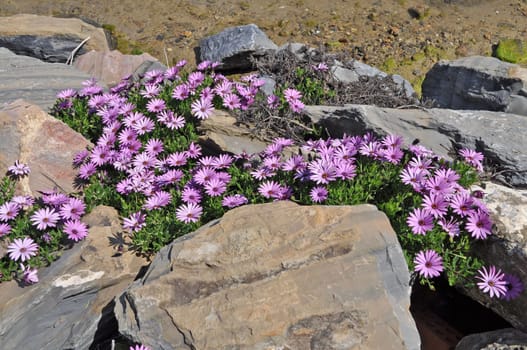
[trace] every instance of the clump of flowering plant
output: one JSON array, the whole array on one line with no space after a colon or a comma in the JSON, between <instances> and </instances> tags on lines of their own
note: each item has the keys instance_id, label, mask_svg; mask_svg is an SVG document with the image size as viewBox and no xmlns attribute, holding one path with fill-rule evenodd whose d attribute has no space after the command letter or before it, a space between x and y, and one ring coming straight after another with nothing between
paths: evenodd
<instances>
[{"instance_id":1,"label":"clump of flowering plant","mask_svg":"<svg viewBox=\"0 0 527 350\"><path fill-rule=\"evenodd\" d=\"M126 79L106 93L90 80L80 92L70 92L59 98L53 113L92 140L93 147L78 154L74 161L88 210L98 204L113 205L123 217L123 229L131 236L134 249L148 255L156 252L175 238L192 231L204 223L219 217L232 208L249 203L260 203L288 199L304 205L320 203L330 205L372 203L386 213L398 235L409 265L421 282L432 286L434 277L444 276L450 284L463 283L476 284L474 278L484 264L470 255L471 241L484 239L492 233L492 225L488 211L479 197L466 189L477 180L482 157L470 150L461 150L469 163L461 161L448 162L421 146L404 147L401 136L391 135L380 138L370 134L337 138L300 140L284 137L274 138L264 150L257 154L204 154L198 143L198 125L213 114L215 109L250 110L256 101L266 100L268 110L280 110L297 115L303 108L303 92L291 87L279 87L274 94L264 97L261 92L262 80L253 74L236 83L214 72L212 63L206 61L190 74L182 72L183 63L164 72L151 71L139 83ZM523 290L521 282L510 276L507 283L503 274L484 270L479 275L482 290L494 296L515 297ZM48 220L43 225L55 222L51 213L41 212ZM84 121L71 120L73 116L83 116ZM496 290L494 284L502 286Z\"/></svg>"},{"instance_id":2,"label":"clump of flowering plant","mask_svg":"<svg viewBox=\"0 0 527 350\"><path fill-rule=\"evenodd\" d=\"M82 199L52 191L43 192L41 198L35 198L28 196L15 195L16 181L30 174L30 168L17 160L14 165L9 167L7 174L0 182L0 240L4 241L7 246L7 254L0 258L0 281L10 280L15 277L27 284L38 283L38 273L37 268L47 265L58 258L60 250L73 244L85 238L88 233L88 226L79 219L85 214L86 207Z\"/></svg>"}]
</instances>

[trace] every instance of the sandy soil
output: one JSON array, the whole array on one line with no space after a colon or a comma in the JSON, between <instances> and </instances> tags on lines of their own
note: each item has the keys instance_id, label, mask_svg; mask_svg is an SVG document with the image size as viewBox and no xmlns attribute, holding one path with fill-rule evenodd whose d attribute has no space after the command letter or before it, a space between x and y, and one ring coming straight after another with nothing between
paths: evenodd
<instances>
[{"instance_id":1,"label":"sandy soil","mask_svg":"<svg viewBox=\"0 0 527 350\"><path fill-rule=\"evenodd\" d=\"M470 55L491 55L493 45L503 38L514 38L525 39L527 35L527 0L489 0L478 1L432 0L426 1L404 0L333 0L329 1L311 0L141 0L91 0L87 1L57 0L1 0L0 16L22 13L31 13L56 16L75 16L112 27L119 38L119 48L123 51L139 50L150 53L163 61L172 64L183 58L194 62L194 50L201 38L218 32L230 26L251 23L257 24L278 45L290 42L301 42L316 46L323 45L334 51L345 51L352 57L392 73L399 73L418 86L427 70L441 58L450 59Z\"/></svg>"}]
</instances>

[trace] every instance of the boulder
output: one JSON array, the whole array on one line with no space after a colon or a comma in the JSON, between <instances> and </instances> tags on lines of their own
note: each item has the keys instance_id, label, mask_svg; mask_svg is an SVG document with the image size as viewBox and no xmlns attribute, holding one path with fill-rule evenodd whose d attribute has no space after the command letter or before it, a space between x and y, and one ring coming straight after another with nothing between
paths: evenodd
<instances>
[{"instance_id":1,"label":"boulder","mask_svg":"<svg viewBox=\"0 0 527 350\"><path fill-rule=\"evenodd\" d=\"M34 58L16 55L7 49L0 47L0 93L0 107L17 99L23 99L39 106L45 110L49 110L54 104L56 100L56 96L60 91L71 88L80 88L82 82L90 78L89 75L71 66L59 63L46 63Z\"/></svg>"},{"instance_id":2,"label":"boulder","mask_svg":"<svg viewBox=\"0 0 527 350\"><path fill-rule=\"evenodd\" d=\"M50 266L39 271L39 283L22 288L14 281L0 284L0 315L0 335L3 349L25 349L29 350L52 349L87 349L112 335L116 336L116 325L112 315L112 299L121 293L133 281L141 267L147 264L145 260L127 251L125 241L123 252L117 249L122 241L120 219L115 209L101 206L96 208L82 220L90 226L90 233L86 239L63 253L61 257Z\"/></svg>"},{"instance_id":3,"label":"boulder","mask_svg":"<svg viewBox=\"0 0 527 350\"><path fill-rule=\"evenodd\" d=\"M516 114L527 115L527 69L514 64L504 62L492 57L473 56L451 61L440 61L427 73L422 85L422 95L424 99L434 100L438 107L444 108L501 111Z\"/></svg>"},{"instance_id":4,"label":"boulder","mask_svg":"<svg viewBox=\"0 0 527 350\"><path fill-rule=\"evenodd\" d=\"M375 77L384 78L388 76L388 74L376 68L355 60L352 60L345 65L337 60L330 68L330 70L334 78L338 81L346 84L358 82L363 77L373 78ZM405 96L409 98L415 97L416 105L418 102L416 93L411 84L400 75L391 75L391 78L396 85L398 89L404 92Z\"/></svg>"},{"instance_id":5,"label":"boulder","mask_svg":"<svg viewBox=\"0 0 527 350\"><path fill-rule=\"evenodd\" d=\"M415 324L409 312L409 272L399 244L386 216L371 205L349 206L300 206L288 201L279 201L273 203L243 206L229 211L222 217L175 241L157 254L144 277L137 281L116 300L115 309L120 334L135 342L140 342L156 349L262 349L289 349L293 350L316 349L420 349L420 343Z\"/></svg>"},{"instance_id":6,"label":"boulder","mask_svg":"<svg viewBox=\"0 0 527 350\"><path fill-rule=\"evenodd\" d=\"M306 106L305 111L312 121L327 129L332 137L339 137L346 133L350 135L363 134L367 131L371 131L379 135L394 134L403 136L407 145L417 139L422 145L431 149L437 154L451 160L451 149L467 148L474 149L483 153L488 164L493 165L493 179L515 187L527 187L527 153L523 150L527 149L527 141L524 136L527 132L527 124L524 116L498 112L442 109L404 109L382 108L366 105L346 105L342 106Z\"/></svg>"},{"instance_id":7,"label":"boulder","mask_svg":"<svg viewBox=\"0 0 527 350\"><path fill-rule=\"evenodd\" d=\"M17 54L34 57L47 62L53 62L66 63L73 50L87 38L90 39L78 50L77 54L82 54L91 50L102 51L109 51L109 47L105 32L102 28L98 28L79 19L75 18L59 18L27 14L21 14L8 17L0 17L0 47L5 47Z\"/></svg>"},{"instance_id":8,"label":"boulder","mask_svg":"<svg viewBox=\"0 0 527 350\"><path fill-rule=\"evenodd\" d=\"M459 342L455 349L456 350L523 350L527 349L527 334L513 328L509 328L476 334L472 334L465 337Z\"/></svg>"},{"instance_id":9,"label":"boulder","mask_svg":"<svg viewBox=\"0 0 527 350\"><path fill-rule=\"evenodd\" d=\"M38 196L38 191L56 188L66 193L70 193L75 190L74 181L77 171L71 167L74 154L86 148L90 144L82 135L74 131L64 123L50 116L39 107L22 100L18 100L0 109L0 166L0 174L5 174L9 166L13 165L16 160L29 165L31 172L29 176L22 179L20 183L22 193Z\"/></svg>"},{"instance_id":10,"label":"boulder","mask_svg":"<svg viewBox=\"0 0 527 350\"><path fill-rule=\"evenodd\" d=\"M482 189L485 194L483 200L490 211L494 226L493 234L489 238L474 245L474 254L480 257L489 265L494 265L500 268L503 272L515 275L522 281L525 288L527 288L527 190L516 190L486 181ZM488 307L518 329L527 332L527 295L525 291L517 298L510 301L491 299L485 294L476 289L464 290L464 292L477 301Z\"/></svg>"},{"instance_id":11,"label":"boulder","mask_svg":"<svg viewBox=\"0 0 527 350\"><path fill-rule=\"evenodd\" d=\"M264 55L269 50L275 50L279 47L268 38L266 34L262 31L254 24L249 24L240 26L228 28L217 34L205 38L200 41L198 62L206 61L221 62L220 66L215 69L219 71L224 70L226 71L233 70L245 71L252 69L251 57Z\"/></svg>"},{"instance_id":12,"label":"boulder","mask_svg":"<svg viewBox=\"0 0 527 350\"><path fill-rule=\"evenodd\" d=\"M146 53L139 55L125 55L116 50L111 51L91 51L78 57L74 63L75 67L109 86L117 85L124 77L131 75L145 62L152 62L157 61L157 59Z\"/></svg>"},{"instance_id":13,"label":"boulder","mask_svg":"<svg viewBox=\"0 0 527 350\"><path fill-rule=\"evenodd\" d=\"M227 112L219 110L215 110L212 116L200 122L199 128L200 134L199 140L205 151L212 154L217 153L222 153L226 152L234 154L238 154L245 152L249 154L258 153L262 151L267 147L267 143L263 142L252 135L248 129L241 126L236 125L237 120Z\"/></svg>"}]
</instances>

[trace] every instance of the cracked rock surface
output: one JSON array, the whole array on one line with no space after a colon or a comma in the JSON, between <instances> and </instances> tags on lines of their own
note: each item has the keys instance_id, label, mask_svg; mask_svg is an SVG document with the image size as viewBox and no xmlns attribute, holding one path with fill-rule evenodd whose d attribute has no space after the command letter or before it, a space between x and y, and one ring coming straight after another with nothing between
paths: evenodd
<instances>
[{"instance_id":1,"label":"cracked rock surface","mask_svg":"<svg viewBox=\"0 0 527 350\"><path fill-rule=\"evenodd\" d=\"M160 251L143 278L137 281L116 300L115 311L120 333L135 342L149 344L160 349L420 349L420 339L409 311L409 275L399 244L386 216L371 205L349 206L299 206L286 200L274 203L244 206L228 212L224 216L177 240Z\"/></svg>"}]
</instances>

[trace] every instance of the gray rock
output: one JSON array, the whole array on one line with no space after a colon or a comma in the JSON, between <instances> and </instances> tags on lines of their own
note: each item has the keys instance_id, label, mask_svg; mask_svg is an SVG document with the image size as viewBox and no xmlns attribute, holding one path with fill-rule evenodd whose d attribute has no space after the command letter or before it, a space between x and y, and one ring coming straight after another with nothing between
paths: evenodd
<instances>
[{"instance_id":1,"label":"gray rock","mask_svg":"<svg viewBox=\"0 0 527 350\"><path fill-rule=\"evenodd\" d=\"M443 109L394 109L363 105L346 105L341 107L329 106L307 106L305 110L312 121L326 128L333 137L340 137L344 132L349 135L362 134L368 131L372 131L379 135L394 134L403 136L407 144L411 143L417 139L422 144L447 159L451 159L449 152L453 149L465 148L475 149L483 153L488 162L496 168L492 178L498 181L517 187L527 187L527 153L523 150L527 149L527 141L524 136L527 132L527 125L525 117L517 115L497 112L483 111L467 111Z\"/></svg>"},{"instance_id":2,"label":"gray rock","mask_svg":"<svg viewBox=\"0 0 527 350\"><path fill-rule=\"evenodd\" d=\"M46 63L34 58L17 55L5 48L0 48L0 94L0 107L17 99L22 99L36 104L45 110L49 110L55 102L57 93L63 90L71 88L80 88L82 82L90 78L88 74L82 72L71 66L59 63Z\"/></svg>"},{"instance_id":3,"label":"gray rock","mask_svg":"<svg viewBox=\"0 0 527 350\"><path fill-rule=\"evenodd\" d=\"M262 31L254 24L228 28L217 34L205 38L200 41L199 50L200 50L199 61L206 61L219 62L222 64L215 70L248 70L253 68L250 60L251 56L258 56L263 55L269 50L275 50L279 47L268 38L266 34Z\"/></svg>"},{"instance_id":4,"label":"gray rock","mask_svg":"<svg viewBox=\"0 0 527 350\"><path fill-rule=\"evenodd\" d=\"M420 339L409 311L409 273L399 244L386 216L371 205L351 206L299 206L287 200L273 203L243 206L229 211L222 217L177 240L159 252L143 278L137 281L116 301L115 311L120 333L135 342L140 342L158 349L237 349L241 350L288 349L293 350L316 349L420 349Z\"/></svg>"},{"instance_id":5,"label":"gray rock","mask_svg":"<svg viewBox=\"0 0 527 350\"><path fill-rule=\"evenodd\" d=\"M480 257L489 265L494 265L500 268L503 272L512 274L519 278L527 289L527 190L512 189L485 181L483 188L474 188L482 190L485 194L483 201L490 211L494 226L493 234L487 240L480 242L475 242L474 249L474 254ZM517 329L527 332L527 294L525 290L519 297L509 301L493 299L482 293L477 289L465 290L467 295L490 308Z\"/></svg>"},{"instance_id":6,"label":"gray rock","mask_svg":"<svg viewBox=\"0 0 527 350\"><path fill-rule=\"evenodd\" d=\"M108 207L98 207L83 219L90 227L90 233L84 241L77 244L71 249L64 252L60 259L50 266L39 271L39 283L22 288L15 281L0 284L0 315L0 338L2 338L2 349L22 349L31 350L52 349L56 350L77 349L88 349L90 345L106 339L116 328L111 324L115 321L111 312L111 303L113 298L121 293L134 279L141 267L146 264L144 259L126 251L118 253L116 249L120 241L121 226L119 216L115 209Z\"/></svg>"},{"instance_id":7,"label":"gray rock","mask_svg":"<svg viewBox=\"0 0 527 350\"><path fill-rule=\"evenodd\" d=\"M455 350L527 350L527 334L513 328L508 328L499 330L469 335L463 338L456 347Z\"/></svg>"},{"instance_id":8,"label":"gray rock","mask_svg":"<svg viewBox=\"0 0 527 350\"><path fill-rule=\"evenodd\" d=\"M422 85L423 98L434 100L440 108L503 111L514 114L527 115L527 98L523 92L527 85L527 70L517 65L501 61L492 57L473 56L451 61L440 61L427 73Z\"/></svg>"},{"instance_id":9,"label":"gray rock","mask_svg":"<svg viewBox=\"0 0 527 350\"><path fill-rule=\"evenodd\" d=\"M337 60L330 68L331 73L336 80L345 83L354 83L359 81L361 77L371 77L369 78L377 77L384 78L388 76L388 74L376 68L355 60L353 60L346 66ZM410 98L412 97L417 98L415 91L409 82L399 75L392 75L391 77L398 88L405 92L405 95Z\"/></svg>"},{"instance_id":10,"label":"gray rock","mask_svg":"<svg viewBox=\"0 0 527 350\"><path fill-rule=\"evenodd\" d=\"M56 63L65 63L72 52L77 46L87 38L90 39L78 50L78 54L82 54L90 50L105 51L109 50L108 44L104 30L75 18L62 18L32 15L26 14L15 15L17 16L5 17L0 17L0 47L5 47L17 54L30 56L47 62Z\"/></svg>"}]
</instances>

